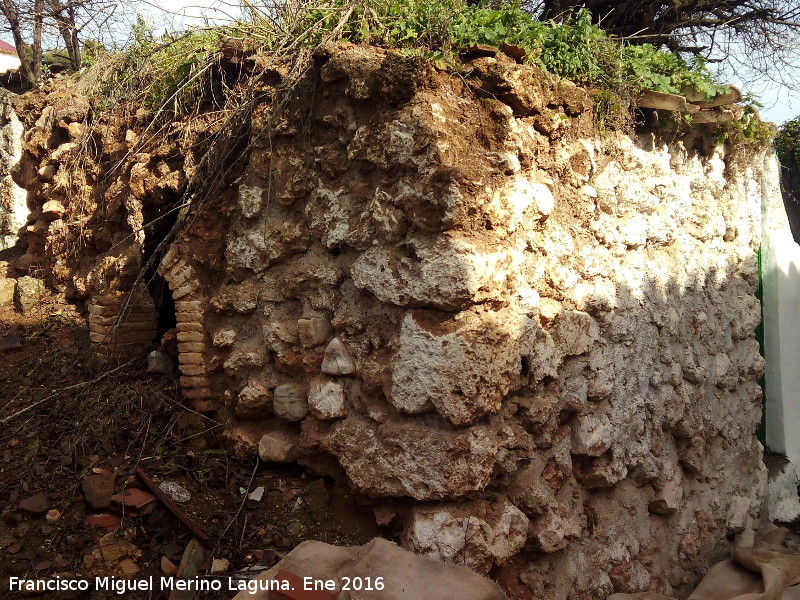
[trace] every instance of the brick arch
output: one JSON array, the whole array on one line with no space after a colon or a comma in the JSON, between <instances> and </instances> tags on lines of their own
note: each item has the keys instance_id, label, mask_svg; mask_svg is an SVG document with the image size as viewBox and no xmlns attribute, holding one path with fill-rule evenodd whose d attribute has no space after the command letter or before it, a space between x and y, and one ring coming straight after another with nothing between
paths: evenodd
<instances>
[{"instance_id":1,"label":"brick arch","mask_svg":"<svg viewBox=\"0 0 800 600\"><path fill-rule=\"evenodd\" d=\"M153 301L143 284L139 282L129 294L118 292L91 297L87 302L89 329L89 337L97 354L107 358L128 353L136 348L145 349L154 343L156 334L156 313Z\"/></svg>"},{"instance_id":2,"label":"brick arch","mask_svg":"<svg viewBox=\"0 0 800 600\"><path fill-rule=\"evenodd\" d=\"M180 384L183 397L191 401L197 410L210 410L215 408L210 401L212 397L211 384L208 374L209 370L207 363L208 347L204 325L204 316L208 301L200 290L200 282L193 268L179 253L177 245L172 245L164 256L158 268L158 274L162 276L169 287L175 302L179 368L181 373Z\"/></svg>"}]
</instances>

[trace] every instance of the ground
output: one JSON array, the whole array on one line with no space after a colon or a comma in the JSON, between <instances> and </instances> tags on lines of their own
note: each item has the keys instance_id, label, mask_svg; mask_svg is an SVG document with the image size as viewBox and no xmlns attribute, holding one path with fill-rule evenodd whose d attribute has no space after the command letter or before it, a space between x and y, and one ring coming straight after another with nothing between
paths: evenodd
<instances>
[{"instance_id":1,"label":"ground","mask_svg":"<svg viewBox=\"0 0 800 600\"><path fill-rule=\"evenodd\" d=\"M9 307L0 308L0 336L8 343L16 332L22 347L0 351L0 597L18 597L8 591L8 578L89 577L121 574L139 569L135 577L160 576L177 564L193 535L163 504L142 518L91 508L84 497L82 479L100 469L115 471L115 493L129 487L147 488L135 473L137 466L156 481L176 481L191 493L191 501L177 505L209 536L209 557L201 567L209 569L213 559L228 559L227 575L254 566L269 567L302 540L315 539L338 544L360 544L379 534L371 508L361 506L333 482L312 477L295 467L271 467L234 456L218 435L223 429L210 418L192 412L182 404L176 382L169 376L147 374L145 354L110 363L98 360L90 346L84 318L72 306L46 302L24 317ZM100 513L122 516L119 528L111 534L101 525L87 525L86 518ZM49 592L47 598L91 598L120 597L112 592L73 593ZM262 501L247 500L240 490L264 486ZM167 593L127 592L125 598L167 598ZM204 596L230 598L230 593Z\"/></svg>"}]
</instances>

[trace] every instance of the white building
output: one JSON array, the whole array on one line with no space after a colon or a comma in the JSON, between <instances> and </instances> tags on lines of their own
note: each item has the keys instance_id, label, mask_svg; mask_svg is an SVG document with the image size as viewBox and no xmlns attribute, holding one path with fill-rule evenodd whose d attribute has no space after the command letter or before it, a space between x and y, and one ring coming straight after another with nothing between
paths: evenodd
<instances>
[{"instance_id":1,"label":"white building","mask_svg":"<svg viewBox=\"0 0 800 600\"><path fill-rule=\"evenodd\" d=\"M10 70L19 68L20 64L20 60L14 46L4 41L0 41L0 73L4 73Z\"/></svg>"}]
</instances>

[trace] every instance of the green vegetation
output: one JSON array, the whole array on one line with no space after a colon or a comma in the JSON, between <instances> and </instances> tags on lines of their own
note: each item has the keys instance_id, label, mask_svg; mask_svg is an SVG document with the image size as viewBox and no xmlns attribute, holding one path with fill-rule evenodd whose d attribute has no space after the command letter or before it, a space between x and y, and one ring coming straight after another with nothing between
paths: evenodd
<instances>
[{"instance_id":1,"label":"green vegetation","mask_svg":"<svg viewBox=\"0 0 800 600\"><path fill-rule=\"evenodd\" d=\"M505 43L525 48L527 59L549 72L578 83L612 91L624 86L675 93L693 89L709 98L727 90L726 86L716 84L701 58L689 63L671 52L659 50L650 44L632 45L611 36L594 24L588 11L581 11L572 20L562 23L537 21L514 1L493 8L485 4L472 7L459 0L365 0L354 7L339 2L309 11L307 19L298 23L299 28L313 29L318 33L307 41L314 43L338 27L343 38L355 42L424 52L446 58L466 48L480 44L496 46ZM342 24L342 14L348 16Z\"/></svg>"},{"instance_id":2,"label":"green vegetation","mask_svg":"<svg viewBox=\"0 0 800 600\"><path fill-rule=\"evenodd\" d=\"M214 68L220 47L221 29L194 29L180 35L168 34L157 40L141 18L133 28L133 43L123 52L110 53L94 48L90 60L93 68L89 73L89 91L95 99L97 108L107 108L121 101L132 102L148 110L158 111L170 118L190 113L209 101L221 103L223 99L222 83Z\"/></svg>"},{"instance_id":3,"label":"green vegetation","mask_svg":"<svg viewBox=\"0 0 800 600\"><path fill-rule=\"evenodd\" d=\"M774 141L774 145L779 158L783 166L800 164L800 116L795 118L784 123Z\"/></svg>"},{"instance_id":4,"label":"green vegetation","mask_svg":"<svg viewBox=\"0 0 800 600\"><path fill-rule=\"evenodd\" d=\"M220 108L226 99L226 83L221 69L216 68L223 36L245 41L259 51L300 60L309 56L309 50L327 41L344 40L403 50L407 53L453 62L461 50L480 44L497 46L503 43L523 48L527 63L535 64L548 72L597 90L599 112L615 110L629 103L614 98L631 99L639 90L648 89L671 93L697 93L709 99L728 88L715 82L702 59L687 61L673 53L657 49L651 44L634 45L610 35L594 24L588 11L581 11L565 23L538 21L523 10L517 0L492 7L487 4L471 6L460 0L332 0L311 5L302 0L297 4L287 3L267 11L245 0L250 18L223 28L204 28L156 39L141 20L134 28L134 41L125 52L101 56L95 48L90 55L94 64L90 87L98 108L130 100L169 119L209 106Z\"/></svg>"}]
</instances>

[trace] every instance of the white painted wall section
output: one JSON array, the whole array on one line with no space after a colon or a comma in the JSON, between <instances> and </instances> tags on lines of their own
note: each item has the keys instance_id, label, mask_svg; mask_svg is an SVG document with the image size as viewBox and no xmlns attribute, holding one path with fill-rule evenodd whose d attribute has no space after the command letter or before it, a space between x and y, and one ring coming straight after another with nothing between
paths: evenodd
<instances>
[{"instance_id":1,"label":"white painted wall section","mask_svg":"<svg viewBox=\"0 0 800 600\"><path fill-rule=\"evenodd\" d=\"M763 181L762 226L763 315L766 369L765 375L767 446L772 451L785 454L794 466L796 476L800 462L800 246L793 239L780 190L780 167L775 156L771 155L766 158L765 175Z\"/></svg>"}]
</instances>

